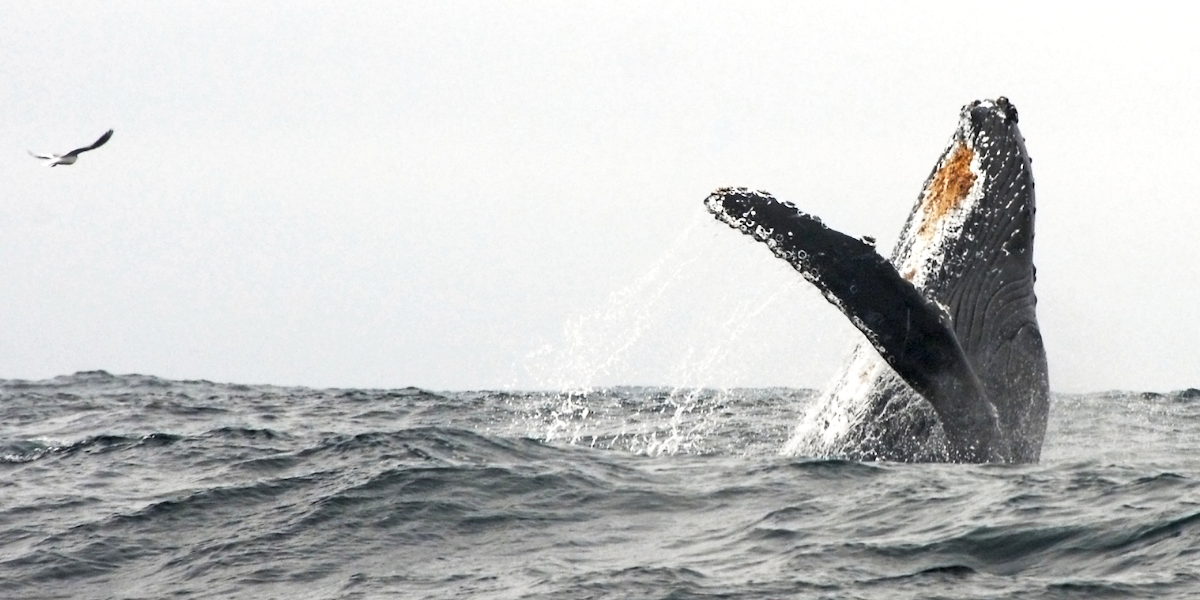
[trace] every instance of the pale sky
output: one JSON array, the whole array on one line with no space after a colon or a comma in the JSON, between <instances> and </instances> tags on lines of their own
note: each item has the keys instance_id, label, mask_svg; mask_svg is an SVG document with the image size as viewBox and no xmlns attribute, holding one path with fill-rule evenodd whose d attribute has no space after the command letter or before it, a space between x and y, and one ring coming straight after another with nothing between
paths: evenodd
<instances>
[{"instance_id":1,"label":"pale sky","mask_svg":"<svg viewBox=\"0 0 1200 600\"><path fill-rule=\"evenodd\" d=\"M1193 14L1145 7L1106 11L1016 3L876 4L565 2L5 2L0 21L0 178L0 378L38 379L92 369L184 379L342 387L529 388L618 384L824 387L861 335L800 276L756 242L707 217L701 201L716 187L735 185L767 190L851 235L874 235L887 253L966 102L1005 94L1018 107L1037 182L1036 289L1053 391L1169 390L1200 385L1200 209L1198 205L1200 50ZM69 167L43 168L25 150L62 152L89 144L111 127L113 140Z\"/></svg>"}]
</instances>

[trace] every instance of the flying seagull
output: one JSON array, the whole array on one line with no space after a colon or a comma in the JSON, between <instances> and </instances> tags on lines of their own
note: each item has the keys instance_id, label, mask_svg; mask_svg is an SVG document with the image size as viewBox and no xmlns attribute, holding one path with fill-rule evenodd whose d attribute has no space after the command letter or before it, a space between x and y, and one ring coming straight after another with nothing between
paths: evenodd
<instances>
[{"instance_id":1,"label":"flying seagull","mask_svg":"<svg viewBox=\"0 0 1200 600\"><path fill-rule=\"evenodd\" d=\"M113 133L112 128L105 133L95 142L89 146L77 149L62 155L56 154L45 155L33 153L29 150L29 154L39 159L46 161L46 166L52 167L60 165L70 165L75 163L80 153L96 149L105 144L111 137Z\"/></svg>"}]
</instances>

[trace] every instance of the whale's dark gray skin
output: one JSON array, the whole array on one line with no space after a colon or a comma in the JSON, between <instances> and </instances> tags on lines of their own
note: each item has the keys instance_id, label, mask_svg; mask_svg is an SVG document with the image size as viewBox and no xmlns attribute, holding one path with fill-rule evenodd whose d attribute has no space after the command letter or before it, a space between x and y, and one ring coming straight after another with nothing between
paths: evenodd
<instances>
[{"instance_id":1,"label":"whale's dark gray skin","mask_svg":"<svg viewBox=\"0 0 1200 600\"><path fill-rule=\"evenodd\" d=\"M978 101L962 108L958 129L927 179L889 261L876 252L873 244L826 227L820 220L764 193L741 188L720 188L705 200L708 210L725 223L755 237L801 273L865 335L867 344L856 348L842 374L812 408L787 448L791 453L869 460L982 462L1035 462L1039 459L1048 413L1048 379L1046 358L1036 317L1035 270L1032 259L1035 205L1031 165L1017 123L1017 110L1002 96L994 101Z\"/></svg>"}]
</instances>

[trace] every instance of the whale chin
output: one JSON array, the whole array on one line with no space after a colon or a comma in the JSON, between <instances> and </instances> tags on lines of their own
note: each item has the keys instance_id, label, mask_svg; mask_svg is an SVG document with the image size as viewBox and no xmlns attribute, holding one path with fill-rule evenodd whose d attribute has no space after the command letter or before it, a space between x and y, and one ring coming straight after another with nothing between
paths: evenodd
<instances>
[{"instance_id":1,"label":"whale chin","mask_svg":"<svg viewBox=\"0 0 1200 600\"><path fill-rule=\"evenodd\" d=\"M720 220L762 242L820 290L865 335L841 373L809 410L784 452L865 460L973 462L1037 462L1048 417L1048 381L1045 352L1036 318L1035 273L1032 258L1035 205L1031 165L1017 123L1017 109L1005 98L973 102L961 110L958 126L923 187L889 259L876 252L873 239L853 237L828 228L821 220L763 192L740 188L721 188L705 199L706 208Z\"/></svg>"}]
</instances>

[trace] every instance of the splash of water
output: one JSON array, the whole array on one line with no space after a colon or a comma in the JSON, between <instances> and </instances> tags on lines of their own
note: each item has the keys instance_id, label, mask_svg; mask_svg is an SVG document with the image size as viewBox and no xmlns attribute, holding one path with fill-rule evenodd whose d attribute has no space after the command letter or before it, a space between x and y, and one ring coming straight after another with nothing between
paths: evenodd
<instances>
[{"instance_id":1,"label":"splash of water","mask_svg":"<svg viewBox=\"0 0 1200 600\"><path fill-rule=\"evenodd\" d=\"M696 293L712 280L737 282L740 265L729 265L730 273L714 272L713 248L710 238L697 233L710 223L705 214L698 214L642 276L608 297L604 305L565 324L560 343L544 345L525 359L525 372L551 393L527 397L524 409L526 434L547 441L620 448L649 455L705 452L707 441L722 425L721 411L732 390L710 387L715 372L729 378L735 351L744 345L764 313L788 293L785 288L767 285L719 285L717 293ZM623 396L603 386L621 374L637 370L638 361L665 361L660 371L679 384L654 393L655 404L616 411L602 404ZM647 348L658 350L647 357Z\"/></svg>"}]
</instances>

